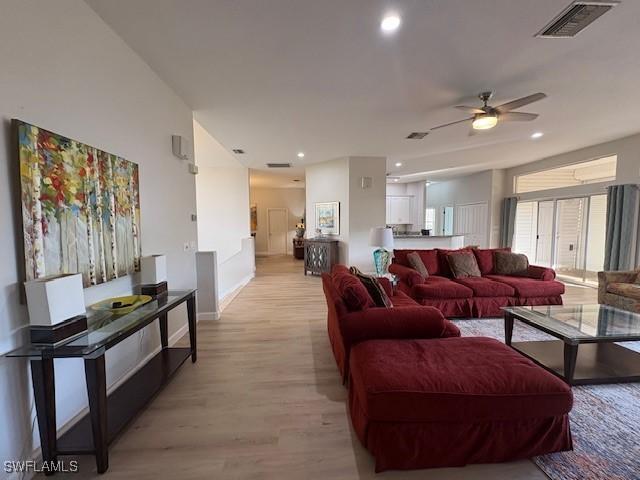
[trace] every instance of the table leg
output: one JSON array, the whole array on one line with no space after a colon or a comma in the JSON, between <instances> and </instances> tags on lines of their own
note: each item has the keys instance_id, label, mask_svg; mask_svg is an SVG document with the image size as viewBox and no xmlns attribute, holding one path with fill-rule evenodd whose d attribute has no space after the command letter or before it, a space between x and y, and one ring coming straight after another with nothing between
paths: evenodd
<instances>
[{"instance_id":1,"label":"table leg","mask_svg":"<svg viewBox=\"0 0 640 480\"><path fill-rule=\"evenodd\" d=\"M54 365L52 358L43 358L41 359L35 359L30 361L37 419L41 444L42 456L44 462L55 462L57 459L57 444L55 390ZM53 474L53 471L46 471L47 476Z\"/></svg>"},{"instance_id":2,"label":"table leg","mask_svg":"<svg viewBox=\"0 0 640 480\"><path fill-rule=\"evenodd\" d=\"M192 363L195 363L197 360L197 342L196 323L195 300L195 295L187 299L187 307L188 319L189 333L191 353Z\"/></svg>"},{"instance_id":3,"label":"table leg","mask_svg":"<svg viewBox=\"0 0 640 480\"><path fill-rule=\"evenodd\" d=\"M514 317L511 313L505 312L504 316L505 338L505 344L511 347L512 341L513 330L514 324Z\"/></svg>"},{"instance_id":4,"label":"table leg","mask_svg":"<svg viewBox=\"0 0 640 480\"><path fill-rule=\"evenodd\" d=\"M575 371L578 349L578 344L572 344L564 343L564 375L565 379L568 384L573 384L573 379Z\"/></svg>"},{"instance_id":5,"label":"table leg","mask_svg":"<svg viewBox=\"0 0 640 480\"><path fill-rule=\"evenodd\" d=\"M108 438L107 415L107 397L106 386L105 359L104 353L97 357L85 359L85 372L88 395L93 438L97 469L98 473L104 473L108 468Z\"/></svg>"},{"instance_id":6,"label":"table leg","mask_svg":"<svg viewBox=\"0 0 640 480\"><path fill-rule=\"evenodd\" d=\"M162 348L168 348L168 314L163 314L158 318L159 322L160 330L160 335Z\"/></svg>"}]
</instances>

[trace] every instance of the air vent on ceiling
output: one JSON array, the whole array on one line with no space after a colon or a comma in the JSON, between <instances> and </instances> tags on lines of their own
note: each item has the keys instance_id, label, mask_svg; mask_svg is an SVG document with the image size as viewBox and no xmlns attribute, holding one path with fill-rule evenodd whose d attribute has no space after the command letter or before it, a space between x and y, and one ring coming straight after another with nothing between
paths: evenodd
<instances>
[{"instance_id":1,"label":"air vent on ceiling","mask_svg":"<svg viewBox=\"0 0 640 480\"><path fill-rule=\"evenodd\" d=\"M290 168L292 164L288 163L268 163L265 165L269 168Z\"/></svg>"},{"instance_id":2,"label":"air vent on ceiling","mask_svg":"<svg viewBox=\"0 0 640 480\"><path fill-rule=\"evenodd\" d=\"M233 153L238 154L245 154L245 151L242 149L232 149Z\"/></svg>"},{"instance_id":3,"label":"air vent on ceiling","mask_svg":"<svg viewBox=\"0 0 640 480\"><path fill-rule=\"evenodd\" d=\"M621 2L613 0L607 1L598 1L578 0L573 2L540 31L536 35L537 37L550 38L568 38L573 37L601 16Z\"/></svg>"},{"instance_id":4,"label":"air vent on ceiling","mask_svg":"<svg viewBox=\"0 0 640 480\"><path fill-rule=\"evenodd\" d=\"M428 132L412 132L405 138L410 139L422 139L428 135Z\"/></svg>"}]
</instances>

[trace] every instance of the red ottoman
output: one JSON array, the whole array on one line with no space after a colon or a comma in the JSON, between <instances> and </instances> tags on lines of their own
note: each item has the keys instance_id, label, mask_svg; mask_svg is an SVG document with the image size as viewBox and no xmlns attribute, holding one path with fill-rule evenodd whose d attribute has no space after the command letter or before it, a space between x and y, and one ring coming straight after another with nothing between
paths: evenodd
<instances>
[{"instance_id":1,"label":"red ottoman","mask_svg":"<svg viewBox=\"0 0 640 480\"><path fill-rule=\"evenodd\" d=\"M572 449L568 414L572 406L572 395L570 386L497 340L479 337L420 340L372 340L361 343L352 349L350 364L350 414L354 428L361 442L376 458L376 472L392 469L410 469L463 466L467 464L501 462Z\"/></svg>"}]
</instances>

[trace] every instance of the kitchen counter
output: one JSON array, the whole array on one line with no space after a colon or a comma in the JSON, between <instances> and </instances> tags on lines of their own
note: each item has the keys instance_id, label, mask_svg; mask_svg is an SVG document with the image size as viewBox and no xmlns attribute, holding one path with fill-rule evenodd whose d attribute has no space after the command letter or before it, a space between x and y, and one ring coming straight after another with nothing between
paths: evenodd
<instances>
[{"instance_id":1,"label":"kitchen counter","mask_svg":"<svg viewBox=\"0 0 640 480\"><path fill-rule=\"evenodd\" d=\"M435 248L452 249L462 248L464 245L464 235L422 236L424 235L408 234L396 234L394 237L394 241L395 249L431 249Z\"/></svg>"}]
</instances>

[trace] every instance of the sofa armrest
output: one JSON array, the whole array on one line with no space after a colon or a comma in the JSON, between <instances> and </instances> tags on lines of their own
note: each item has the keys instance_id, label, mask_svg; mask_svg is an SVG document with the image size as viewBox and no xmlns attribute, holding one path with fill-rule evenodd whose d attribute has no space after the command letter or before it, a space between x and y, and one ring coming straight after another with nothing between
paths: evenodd
<instances>
[{"instance_id":1,"label":"sofa armrest","mask_svg":"<svg viewBox=\"0 0 640 480\"><path fill-rule=\"evenodd\" d=\"M611 283L634 283L637 277L640 273L637 271L605 271L601 272L598 272L598 278L599 282L606 284Z\"/></svg>"},{"instance_id":2,"label":"sofa armrest","mask_svg":"<svg viewBox=\"0 0 640 480\"><path fill-rule=\"evenodd\" d=\"M366 340L377 339L401 339L438 338L442 336L447 326L441 312L435 308L426 306L411 306L409 307L383 308L372 308L348 314L341 318L340 327L344 341L350 345Z\"/></svg>"},{"instance_id":3,"label":"sofa armrest","mask_svg":"<svg viewBox=\"0 0 640 480\"><path fill-rule=\"evenodd\" d=\"M390 272L398 276L400 280L410 286L410 287L424 283L424 277L417 271L409 267L393 263L389 267L389 272Z\"/></svg>"},{"instance_id":4,"label":"sofa armrest","mask_svg":"<svg viewBox=\"0 0 640 480\"><path fill-rule=\"evenodd\" d=\"M638 271L600 271L598 274L598 303L605 304L606 302L606 296L608 289L608 283L634 283L640 272Z\"/></svg>"},{"instance_id":5,"label":"sofa armrest","mask_svg":"<svg viewBox=\"0 0 640 480\"><path fill-rule=\"evenodd\" d=\"M550 281L556 279L556 272L551 268L540 266L533 265L529 265L527 272L528 277L531 278L546 281Z\"/></svg>"}]
</instances>

